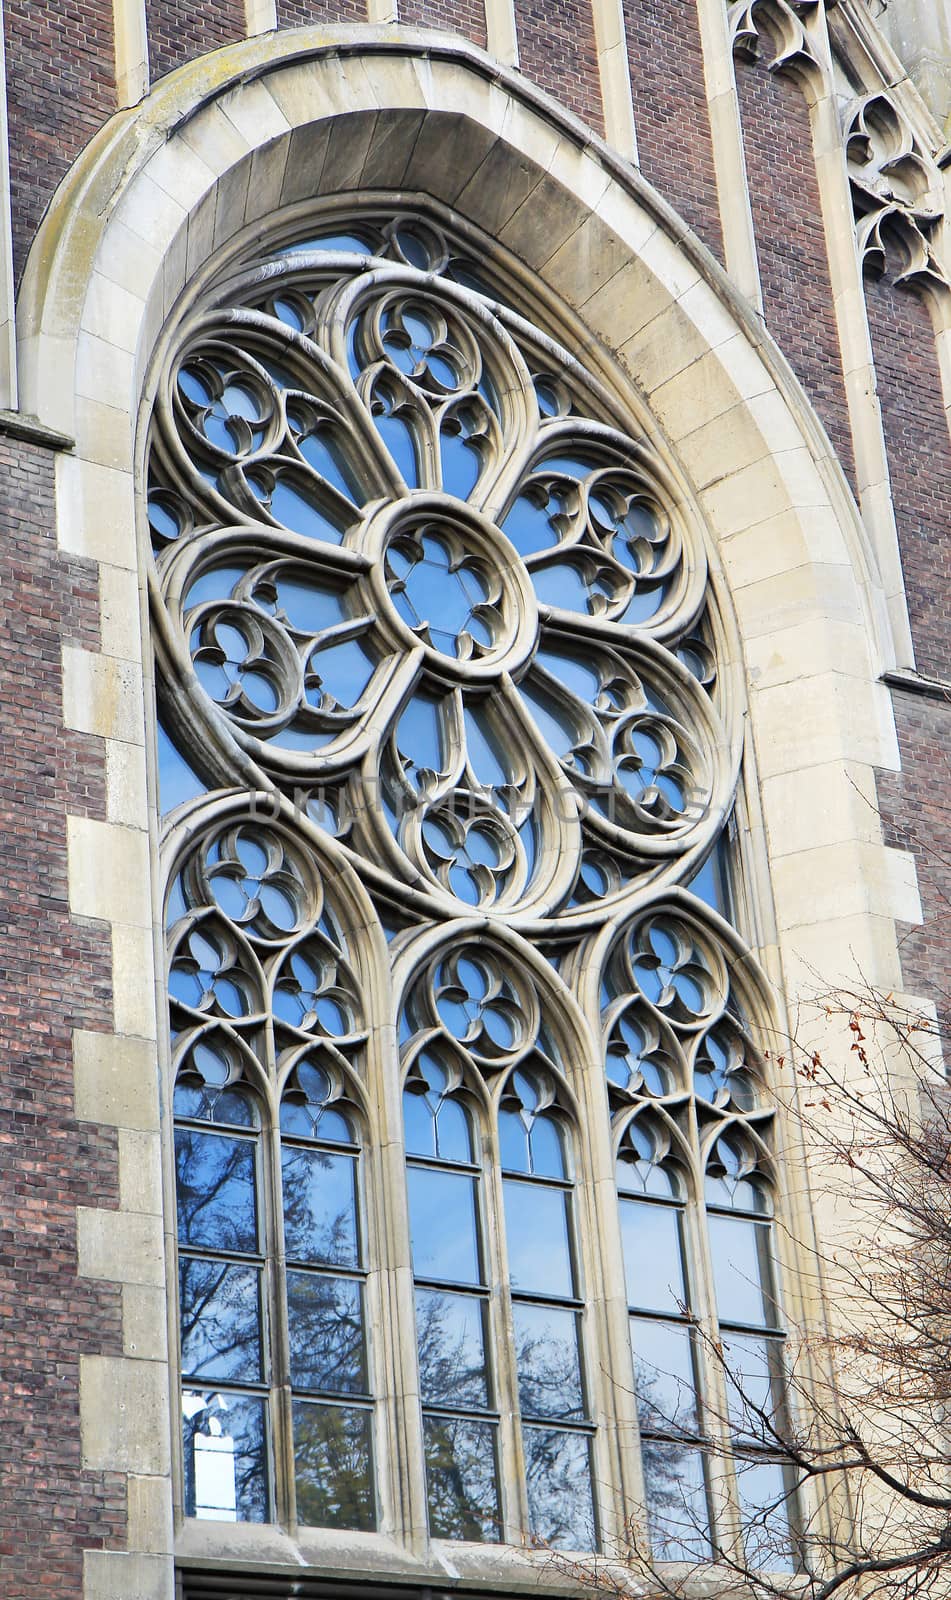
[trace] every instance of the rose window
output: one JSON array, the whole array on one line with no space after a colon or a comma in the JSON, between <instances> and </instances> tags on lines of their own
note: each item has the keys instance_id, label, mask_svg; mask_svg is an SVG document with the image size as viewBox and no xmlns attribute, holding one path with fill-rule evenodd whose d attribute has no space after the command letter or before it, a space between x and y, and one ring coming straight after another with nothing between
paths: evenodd
<instances>
[{"instance_id":1,"label":"rose window","mask_svg":"<svg viewBox=\"0 0 951 1600\"><path fill-rule=\"evenodd\" d=\"M157 402L149 497L167 695L173 720L204 720L207 775L289 795L308 816L328 818L355 864L401 882L436 909L461 904L524 918L589 917L651 883L687 878L709 848L736 778L736 753L718 718L716 668L703 544L683 495L602 390L549 337L456 280L445 250L420 225L414 248L383 241L375 258L307 242L241 274L186 324L181 352L168 369Z\"/></svg>"}]
</instances>

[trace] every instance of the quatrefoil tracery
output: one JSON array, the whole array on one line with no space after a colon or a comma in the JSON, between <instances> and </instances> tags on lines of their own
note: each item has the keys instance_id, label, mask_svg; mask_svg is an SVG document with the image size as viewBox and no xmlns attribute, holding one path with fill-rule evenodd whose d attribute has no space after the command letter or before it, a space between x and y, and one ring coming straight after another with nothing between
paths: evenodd
<instances>
[{"instance_id":1,"label":"quatrefoil tracery","mask_svg":"<svg viewBox=\"0 0 951 1600\"><path fill-rule=\"evenodd\" d=\"M678 875L712 840L735 781L735 761L710 700L716 662L702 614L707 574L702 549L646 446L607 422L604 401L586 395L576 364L536 331L455 281L451 251L406 224L376 236L396 265L309 243L230 283L221 303L195 315L170 372L152 440L150 508L168 677L194 708L206 696L216 758L234 741L237 769L291 794L333 784L349 850L446 908L455 903L535 917L614 903L661 875Z\"/></svg>"}]
</instances>

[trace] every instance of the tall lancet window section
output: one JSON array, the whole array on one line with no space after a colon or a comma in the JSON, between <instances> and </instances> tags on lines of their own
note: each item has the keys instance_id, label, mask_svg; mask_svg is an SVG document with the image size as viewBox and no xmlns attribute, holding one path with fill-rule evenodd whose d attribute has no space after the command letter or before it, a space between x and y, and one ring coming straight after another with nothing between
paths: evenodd
<instances>
[{"instance_id":1,"label":"tall lancet window section","mask_svg":"<svg viewBox=\"0 0 951 1600\"><path fill-rule=\"evenodd\" d=\"M241 234L181 302L157 381L147 460L162 806L167 828L170 1035L179 1146L178 1216L185 1515L415 1535L425 1506L432 1538L585 1547L622 1537L635 1490L620 1443L635 1425L631 1361L608 1373L598 1351L623 1351L624 1304L598 1274L623 1237L649 1514L659 1556L682 1551L686 1516L706 1552L756 1518L778 1469L707 1356L718 1327L771 1398L779 1394L778 1290L764 1239L774 1180L749 1028L766 990L733 992L731 947L715 864L736 797L743 739L736 649L689 489L648 439L618 380L606 386L545 329L570 325L504 269L499 251L407 209L325 202ZM384 1187L361 1198L366 1173Z\"/></svg>"},{"instance_id":2,"label":"tall lancet window section","mask_svg":"<svg viewBox=\"0 0 951 1600\"><path fill-rule=\"evenodd\" d=\"M243 816L199 835L174 875L168 907L170 1020L176 1071L174 1097L185 1512L198 1518L264 1522L278 1515L308 1525L366 1528L374 1524L371 1403L365 1341L365 1249L360 1187L360 1095L356 1075L362 1044L358 987L315 863L277 827ZM286 1452L296 1461L293 1483L276 1480L275 1463Z\"/></svg>"},{"instance_id":3,"label":"tall lancet window section","mask_svg":"<svg viewBox=\"0 0 951 1600\"><path fill-rule=\"evenodd\" d=\"M545 1027L540 1002L531 984L496 949L464 943L453 955L438 957L412 986L403 1012L404 1120L430 1525L438 1537L497 1539L523 1528L542 1544L588 1549L596 1542L591 1452L593 1430L587 1401L582 1330L583 1301L575 1219L572 1120L566 1112L559 1050ZM500 1426L500 1391L506 1367L517 1397L516 1420L506 1433ZM481 1150L487 1150L496 1182L484 1182Z\"/></svg>"},{"instance_id":4,"label":"tall lancet window section","mask_svg":"<svg viewBox=\"0 0 951 1600\"><path fill-rule=\"evenodd\" d=\"M672 908L641 918L620 937L608 963L602 992L606 1071L616 1134L617 1182L649 1531L657 1558L694 1561L707 1558L739 1531L750 1565L782 1570L791 1566L794 1486L770 1447L784 1422L783 1345L771 1225L771 1111L761 1092L761 1070L723 954L695 918Z\"/></svg>"}]
</instances>

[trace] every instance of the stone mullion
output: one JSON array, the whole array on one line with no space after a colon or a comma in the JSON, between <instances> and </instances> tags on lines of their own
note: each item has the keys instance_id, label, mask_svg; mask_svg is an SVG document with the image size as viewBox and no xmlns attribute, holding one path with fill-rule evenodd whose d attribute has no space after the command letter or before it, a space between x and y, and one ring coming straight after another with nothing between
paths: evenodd
<instances>
[{"instance_id":1,"label":"stone mullion","mask_svg":"<svg viewBox=\"0 0 951 1600\"><path fill-rule=\"evenodd\" d=\"M763 313L762 295L730 31L727 12L722 0L696 0L704 63L704 73L726 267L738 288L759 314Z\"/></svg>"}]
</instances>

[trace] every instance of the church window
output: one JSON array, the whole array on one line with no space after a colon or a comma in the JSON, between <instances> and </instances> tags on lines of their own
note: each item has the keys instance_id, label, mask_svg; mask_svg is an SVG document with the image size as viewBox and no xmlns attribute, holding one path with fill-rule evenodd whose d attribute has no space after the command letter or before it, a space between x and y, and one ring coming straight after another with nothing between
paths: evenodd
<instances>
[{"instance_id":1,"label":"church window","mask_svg":"<svg viewBox=\"0 0 951 1600\"><path fill-rule=\"evenodd\" d=\"M729 660L730 632L690 493L650 443L622 391L565 350L532 294L434 216L339 206L297 222L295 212L239 238L178 315L156 383L147 462L168 942L168 1013L176 1130L183 1506L186 1517L370 1532L401 1527L394 1481L410 1483L435 1539L587 1550L619 1538L637 1491L618 1441L638 1430L647 1519L658 1558L706 1557L741 1533L762 1565L789 1565L789 1493L762 1430L762 1413L782 1406L782 1327L770 1221L776 1187L762 1062L753 1042L765 991L730 928L726 837L740 777L741 713ZM722 1339L749 1380L735 1393L712 1353Z\"/></svg>"}]
</instances>

